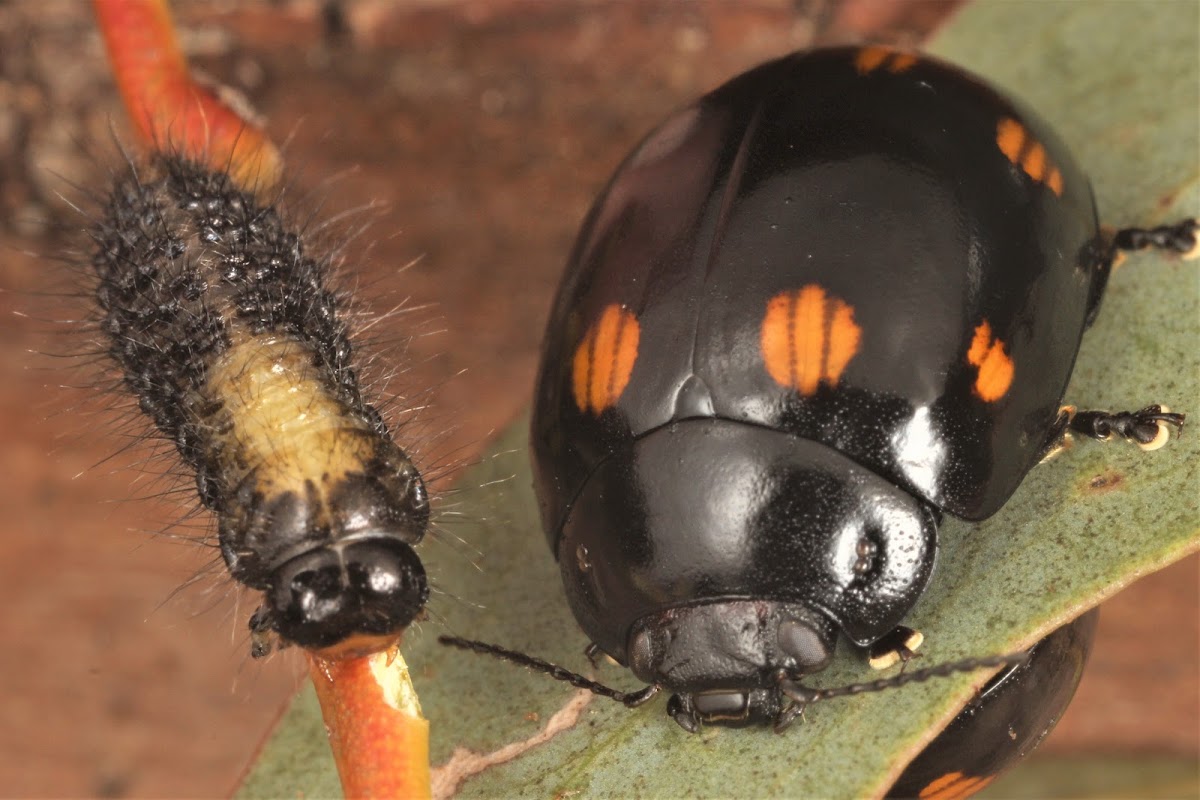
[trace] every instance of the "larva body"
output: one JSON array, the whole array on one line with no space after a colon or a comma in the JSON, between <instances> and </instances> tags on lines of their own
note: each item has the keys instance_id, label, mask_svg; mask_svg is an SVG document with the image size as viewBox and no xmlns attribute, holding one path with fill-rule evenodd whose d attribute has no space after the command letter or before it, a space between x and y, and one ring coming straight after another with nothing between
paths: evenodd
<instances>
[{"instance_id":1,"label":"larva body","mask_svg":"<svg viewBox=\"0 0 1200 800\"><path fill-rule=\"evenodd\" d=\"M421 563L412 548L424 536L429 516L428 497L418 469L394 442L379 412L362 397L346 323L328 283L329 262L308 255L300 236L286 226L277 211L237 188L229 177L178 157L158 156L145 175L131 169L117 179L94 230L96 294L111 355L141 407L194 473L201 502L216 514L220 549L234 579L264 593L264 602L251 620L255 655L269 651L271 634L310 649L358 652L388 647L423 608L429 590Z\"/></svg>"}]
</instances>

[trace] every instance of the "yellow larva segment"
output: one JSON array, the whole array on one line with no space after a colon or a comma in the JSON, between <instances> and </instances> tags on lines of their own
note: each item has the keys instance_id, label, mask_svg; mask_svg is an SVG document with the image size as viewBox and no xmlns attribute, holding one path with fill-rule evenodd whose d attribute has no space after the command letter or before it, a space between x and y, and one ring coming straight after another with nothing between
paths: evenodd
<instances>
[{"instance_id":1,"label":"yellow larva segment","mask_svg":"<svg viewBox=\"0 0 1200 800\"><path fill-rule=\"evenodd\" d=\"M327 485L350 472L361 471L372 452L373 432L330 393L315 373L311 352L291 337L276 335L254 336L243 332L209 369L207 393L222 404L222 417L229 423L221 453L231 475L241 476L256 469L258 484L275 492L293 491L303 497L307 482L319 482Z\"/></svg>"}]
</instances>

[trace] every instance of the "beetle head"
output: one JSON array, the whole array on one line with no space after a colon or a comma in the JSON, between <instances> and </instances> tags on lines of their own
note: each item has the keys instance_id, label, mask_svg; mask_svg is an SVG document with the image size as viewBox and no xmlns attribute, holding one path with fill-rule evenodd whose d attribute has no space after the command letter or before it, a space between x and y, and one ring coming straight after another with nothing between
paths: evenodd
<instances>
[{"instance_id":1,"label":"beetle head","mask_svg":"<svg viewBox=\"0 0 1200 800\"><path fill-rule=\"evenodd\" d=\"M632 629L627 650L629 668L642 680L675 692L668 705L668 713L686 730L695 732L702 723L738 727L757 724L775 724L787 703L779 688L781 670L791 680L823 670L832 658L837 634L836 625L825 616L798 604L764 601L730 600L663 611L643 618Z\"/></svg>"}]
</instances>

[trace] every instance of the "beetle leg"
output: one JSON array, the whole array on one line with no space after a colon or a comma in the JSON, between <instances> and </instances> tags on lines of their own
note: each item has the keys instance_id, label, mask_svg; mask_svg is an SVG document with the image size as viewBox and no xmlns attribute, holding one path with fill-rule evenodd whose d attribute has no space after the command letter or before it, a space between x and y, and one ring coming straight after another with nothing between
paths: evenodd
<instances>
[{"instance_id":1,"label":"beetle leg","mask_svg":"<svg viewBox=\"0 0 1200 800\"><path fill-rule=\"evenodd\" d=\"M267 656L273 651L285 647L286 643L279 640L272 612L266 605L259 607L252 615L249 621L249 626L251 642L251 657L260 658Z\"/></svg>"},{"instance_id":2,"label":"beetle leg","mask_svg":"<svg viewBox=\"0 0 1200 800\"><path fill-rule=\"evenodd\" d=\"M1089 259L1092 263L1093 275L1085 326L1090 327L1098 314L1100 303L1111 273L1123 263L1126 253L1151 248L1179 254L1185 260L1200 258L1200 221L1194 218L1188 218L1173 224L1149 228L1132 228L1117 229L1102 225L1100 236L1090 249Z\"/></svg>"},{"instance_id":3,"label":"beetle leg","mask_svg":"<svg viewBox=\"0 0 1200 800\"><path fill-rule=\"evenodd\" d=\"M1146 451L1157 450L1169 441L1171 428L1181 431L1186 415L1172 412L1165 405L1153 404L1136 411L1109 412L1105 411L1079 411L1070 406L1064 407L1055 426L1055 431L1060 431L1057 441L1052 440L1042 460L1049 458L1061 449L1072 433L1085 436L1104 443L1118 437L1134 444Z\"/></svg>"},{"instance_id":4,"label":"beetle leg","mask_svg":"<svg viewBox=\"0 0 1200 800\"><path fill-rule=\"evenodd\" d=\"M779 714L775 719L773 729L775 733L783 733L794 721L798 717L804 722L804 712L806 707L803 703L790 702L787 706L783 708Z\"/></svg>"},{"instance_id":5,"label":"beetle leg","mask_svg":"<svg viewBox=\"0 0 1200 800\"><path fill-rule=\"evenodd\" d=\"M868 652L868 662L871 667L877 670L887 669L900 661L905 668L909 661L919 655L915 651L923 644L924 636L920 632L905 626L898 626L871 645Z\"/></svg>"},{"instance_id":6,"label":"beetle leg","mask_svg":"<svg viewBox=\"0 0 1200 800\"><path fill-rule=\"evenodd\" d=\"M1076 407L1070 405L1061 407L1058 415L1046 439L1039 463L1044 463L1054 458L1071 447L1073 440L1069 427L1073 416L1077 411Z\"/></svg>"},{"instance_id":7,"label":"beetle leg","mask_svg":"<svg viewBox=\"0 0 1200 800\"><path fill-rule=\"evenodd\" d=\"M593 668L599 668L601 664L601 660L612 660L595 642L590 642L584 650L584 655L587 657Z\"/></svg>"},{"instance_id":8,"label":"beetle leg","mask_svg":"<svg viewBox=\"0 0 1200 800\"><path fill-rule=\"evenodd\" d=\"M1112 236L1111 247L1114 254L1151 248L1163 250L1180 254L1185 259L1194 259L1200 257L1200 221L1190 217L1174 224L1150 228L1129 228L1117 230Z\"/></svg>"},{"instance_id":9,"label":"beetle leg","mask_svg":"<svg viewBox=\"0 0 1200 800\"><path fill-rule=\"evenodd\" d=\"M701 726L699 715L695 708L691 694L674 694L668 702L667 713L688 733L698 733Z\"/></svg>"}]
</instances>

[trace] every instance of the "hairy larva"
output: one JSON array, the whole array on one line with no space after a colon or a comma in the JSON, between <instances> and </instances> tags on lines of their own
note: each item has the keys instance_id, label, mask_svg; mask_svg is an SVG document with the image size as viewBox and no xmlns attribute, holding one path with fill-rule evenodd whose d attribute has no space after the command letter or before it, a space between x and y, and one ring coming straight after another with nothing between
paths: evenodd
<instances>
[{"instance_id":1,"label":"hairy larva","mask_svg":"<svg viewBox=\"0 0 1200 800\"><path fill-rule=\"evenodd\" d=\"M414 548L429 524L429 501L422 477L405 452L395 444L381 415L363 396L345 319L329 283L329 261L309 254L299 234L287 226L276 209L237 187L229 176L182 157L159 154L145 168L130 167L114 181L92 230L97 302L109 354L122 372L124 385L194 474L199 499L216 517L220 551L234 579L262 593L263 601L250 620L253 656L266 655L276 639L338 656L390 647L424 607L430 589Z\"/></svg>"}]
</instances>

